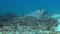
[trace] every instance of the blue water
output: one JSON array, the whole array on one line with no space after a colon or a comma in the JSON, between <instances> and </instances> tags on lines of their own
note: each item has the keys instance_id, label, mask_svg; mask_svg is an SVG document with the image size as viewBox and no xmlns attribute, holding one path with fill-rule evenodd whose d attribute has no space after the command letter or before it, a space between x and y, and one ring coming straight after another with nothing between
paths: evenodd
<instances>
[{"instance_id":1,"label":"blue water","mask_svg":"<svg viewBox=\"0 0 60 34\"><path fill-rule=\"evenodd\" d=\"M33 12L34 10L43 8L47 9L49 15L49 13L55 14L53 13L60 13L60 0L0 0L0 14L3 14L7 12L11 12L16 14L19 15L23 15Z\"/></svg>"}]
</instances>

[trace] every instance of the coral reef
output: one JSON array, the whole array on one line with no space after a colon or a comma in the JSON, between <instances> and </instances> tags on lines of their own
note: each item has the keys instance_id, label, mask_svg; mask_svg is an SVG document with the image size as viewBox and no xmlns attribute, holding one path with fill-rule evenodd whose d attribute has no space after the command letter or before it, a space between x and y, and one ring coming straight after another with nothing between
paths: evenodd
<instances>
[{"instance_id":1,"label":"coral reef","mask_svg":"<svg viewBox=\"0 0 60 34\"><path fill-rule=\"evenodd\" d=\"M25 18L20 20L19 23L20 21L20 25L31 26L36 27L40 28L38 27L44 26L45 26L48 31L51 27L56 27L57 25L57 20L54 18L46 16L44 16L39 19L35 17L32 16L28 16L26 17ZM39 26L39 25L40 25L41 26Z\"/></svg>"},{"instance_id":2,"label":"coral reef","mask_svg":"<svg viewBox=\"0 0 60 34\"><path fill-rule=\"evenodd\" d=\"M17 17L12 19L13 21L10 21L5 23L4 27L0 30L2 33L4 33L3 31L5 31L6 34L8 33L8 34L11 33L12 34L15 33L16 34L18 33L18 34L58 34L58 32L56 32L53 27L56 27L57 24L57 20L51 17L48 17L48 16L44 16L41 18L40 19L37 19L36 17L33 17L33 16L26 16L26 17ZM8 26L8 25L10 25ZM15 23L15 24L14 24ZM9 33L8 32L9 32Z\"/></svg>"},{"instance_id":3,"label":"coral reef","mask_svg":"<svg viewBox=\"0 0 60 34\"><path fill-rule=\"evenodd\" d=\"M54 18L53 17L46 15L44 15L38 19L37 17L33 16L18 16L14 14L10 13L8 13L4 15L0 15L0 24L1 22L0 26L0 30L1 34L60 34L60 31L56 31L55 27L56 28L58 24L58 22L57 18L58 18L60 17Z\"/></svg>"},{"instance_id":4,"label":"coral reef","mask_svg":"<svg viewBox=\"0 0 60 34\"><path fill-rule=\"evenodd\" d=\"M5 13L7 14L0 15L0 27L4 26L4 24L7 25L11 23L15 23L12 21L13 18L18 17L18 16L12 13Z\"/></svg>"}]
</instances>

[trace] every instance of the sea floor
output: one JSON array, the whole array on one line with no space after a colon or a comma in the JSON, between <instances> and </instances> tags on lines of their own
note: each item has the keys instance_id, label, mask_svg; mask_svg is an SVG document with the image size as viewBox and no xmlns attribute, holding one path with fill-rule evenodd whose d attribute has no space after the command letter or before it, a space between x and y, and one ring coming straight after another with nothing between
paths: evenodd
<instances>
[{"instance_id":1,"label":"sea floor","mask_svg":"<svg viewBox=\"0 0 60 34\"><path fill-rule=\"evenodd\" d=\"M60 34L60 32L59 31L50 31L50 30L49 31L46 30L44 31L41 30L41 29L33 29L31 27L28 26L20 26L18 29L14 30L13 28L9 28L12 27L12 26L9 27L9 26L4 28L4 29L2 29L0 30L0 34ZM8 29L8 31L5 28L7 28ZM5 30L4 30L5 29Z\"/></svg>"},{"instance_id":2,"label":"sea floor","mask_svg":"<svg viewBox=\"0 0 60 34\"><path fill-rule=\"evenodd\" d=\"M46 30L47 27L46 26L41 26L40 24L38 25L39 27L36 27L36 26L26 26L22 24L22 25L21 25L19 20L21 20L20 18L23 18L22 20L25 19L23 17L19 17L19 18L14 18L14 22L18 22L16 24L12 24L10 23L10 21L8 21L8 24L11 24L7 26L4 26L0 28L0 34L60 34L60 28L59 28L60 26L57 26L57 27L52 27L51 29L48 30ZM50 16L54 18L57 18L59 24L60 21L59 20L60 18L59 17L60 17L60 14L54 14L54 15ZM25 23L26 25L28 24ZM27 21L30 22L30 21ZM31 18L29 17L29 18ZM24 21L23 21L24 22ZM30 24L30 23L29 23ZM34 24L34 23L33 23ZM44 24L44 23L43 23ZM41 27L40 26L41 26ZM58 31L59 30L59 31Z\"/></svg>"}]
</instances>

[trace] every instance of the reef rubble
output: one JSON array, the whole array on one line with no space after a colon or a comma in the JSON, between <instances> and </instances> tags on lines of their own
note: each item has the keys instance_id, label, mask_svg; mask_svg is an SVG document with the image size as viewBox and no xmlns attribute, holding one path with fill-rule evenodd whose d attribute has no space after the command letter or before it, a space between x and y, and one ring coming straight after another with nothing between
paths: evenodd
<instances>
[{"instance_id":1,"label":"reef rubble","mask_svg":"<svg viewBox=\"0 0 60 34\"><path fill-rule=\"evenodd\" d=\"M41 17L38 19L37 17L31 16L19 16L13 15L13 18L12 16L10 20L6 20L6 22L4 18L1 22L3 24L1 25L0 26L3 26L1 27L0 28L0 34L60 34L60 31L57 30L59 30L58 26L59 28L59 22L60 24L59 18L60 20L60 15L56 17L56 15L57 15L59 14L55 14L50 16L49 15L45 15ZM13 14L10 13L9 15L11 16ZM6 16L5 15L5 17L6 17ZM15 18L15 16L16 16L16 17ZM55 17L54 18L54 16L55 16ZM10 17L9 16L9 18L10 18Z\"/></svg>"}]
</instances>

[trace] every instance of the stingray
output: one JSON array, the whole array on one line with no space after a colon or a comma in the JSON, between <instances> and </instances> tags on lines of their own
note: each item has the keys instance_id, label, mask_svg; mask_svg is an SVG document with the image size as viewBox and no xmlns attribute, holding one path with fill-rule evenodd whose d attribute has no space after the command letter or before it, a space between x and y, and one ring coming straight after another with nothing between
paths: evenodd
<instances>
[{"instance_id":1,"label":"stingray","mask_svg":"<svg viewBox=\"0 0 60 34\"><path fill-rule=\"evenodd\" d=\"M40 18L41 17L45 15L46 13L46 9L40 9L33 11L33 12L26 15L24 16L31 16Z\"/></svg>"}]
</instances>

